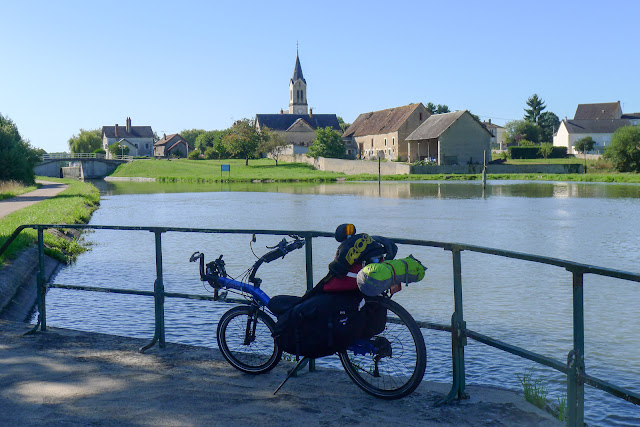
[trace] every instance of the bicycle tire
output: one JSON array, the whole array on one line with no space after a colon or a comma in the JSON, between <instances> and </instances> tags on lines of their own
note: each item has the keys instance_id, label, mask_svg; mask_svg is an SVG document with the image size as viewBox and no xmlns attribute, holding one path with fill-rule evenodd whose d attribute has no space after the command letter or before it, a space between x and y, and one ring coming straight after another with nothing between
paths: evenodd
<instances>
[{"instance_id":1,"label":"bicycle tire","mask_svg":"<svg viewBox=\"0 0 640 427\"><path fill-rule=\"evenodd\" d=\"M422 380L426 369L427 354L423 336L419 327L413 318L402 306L386 297L367 298L367 304L380 304L387 309L387 320L384 331L372 338L373 341L380 337L388 343L388 348L384 351L391 355L382 355L382 351L361 355L356 354L351 350L343 350L338 353L342 364L350 379L359 387L366 392L378 398L390 400L401 398L410 394L418 387ZM380 358L376 365L375 357ZM390 319L390 315L397 319Z\"/></svg>"},{"instance_id":2,"label":"bicycle tire","mask_svg":"<svg viewBox=\"0 0 640 427\"><path fill-rule=\"evenodd\" d=\"M275 367L281 359L282 353L272 336L275 324L272 318L261 310L247 306L237 306L224 313L219 321L217 331L217 340L219 348L223 356L233 367L245 373L254 374L266 373ZM256 316L255 335L248 344L245 344L248 322L252 315Z\"/></svg>"}]
</instances>

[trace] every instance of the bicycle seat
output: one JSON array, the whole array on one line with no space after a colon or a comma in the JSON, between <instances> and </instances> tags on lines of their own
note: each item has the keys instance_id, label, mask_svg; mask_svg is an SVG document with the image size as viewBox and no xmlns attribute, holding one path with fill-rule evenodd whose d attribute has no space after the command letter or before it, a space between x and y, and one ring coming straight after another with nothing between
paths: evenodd
<instances>
[{"instance_id":1,"label":"bicycle seat","mask_svg":"<svg viewBox=\"0 0 640 427\"><path fill-rule=\"evenodd\" d=\"M282 314L299 303L301 301L302 297L286 295L278 295L273 297L272 297L267 305L268 309L272 312L277 316Z\"/></svg>"}]
</instances>

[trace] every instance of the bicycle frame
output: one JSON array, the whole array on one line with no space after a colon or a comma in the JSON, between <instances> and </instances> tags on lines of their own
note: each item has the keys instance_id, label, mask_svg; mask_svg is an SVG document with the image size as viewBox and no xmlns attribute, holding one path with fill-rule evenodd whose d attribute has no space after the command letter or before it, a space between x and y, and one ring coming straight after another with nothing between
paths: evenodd
<instances>
[{"instance_id":1,"label":"bicycle frame","mask_svg":"<svg viewBox=\"0 0 640 427\"><path fill-rule=\"evenodd\" d=\"M228 288L237 290L243 292L248 293L257 304L262 307L266 307L270 299L270 298L265 292L258 288L250 284L239 281L225 277L218 277L218 283L224 288Z\"/></svg>"}]
</instances>

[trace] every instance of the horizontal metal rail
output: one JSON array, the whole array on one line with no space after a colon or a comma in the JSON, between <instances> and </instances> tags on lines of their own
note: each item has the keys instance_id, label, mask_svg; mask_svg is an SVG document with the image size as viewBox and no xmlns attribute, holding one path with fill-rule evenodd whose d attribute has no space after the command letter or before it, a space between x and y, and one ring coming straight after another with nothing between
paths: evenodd
<instances>
[{"instance_id":1,"label":"horizontal metal rail","mask_svg":"<svg viewBox=\"0 0 640 427\"><path fill-rule=\"evenodd\" d=\"M484 344L551 368L567 375L567 389L568 425L582 426L584 418L584 383L640 406L640 394L585 373L584 362L584 331L583 274L592 274L640 283L640 274L537 255L457 243L396 238L391 240L399 244L439 248L451 252L453 257L454 289L454 309L451 326L421 321L417 322L421 328L451 332L452 340L453 386L446 400L466 397L465 386L464 351L467 337ZM169 232L223 234L297 235L306 237L307 288L313 287L311 239L315 237L334 237L333 233L314 231L185 228L175 227L110 226L71 224L30 224L19 226L0 248L0 256L24 229L30 228L37 230L41 272L38 277L38 324L42 330L46 330L45 288L54 288L147 296L154 296L156 303L156 331L152 342L142 349L148 348L158 342L164 347L164 298L168 297L247 304L248 300L224 297L165 292L162 281L162 259L161 234ZM566 364L554 359L467 329L463 316L461 266L461 251L467 251L550 265L566 269L573 274L573 323L574 343ZM155 233L157 277L153 291L140 291L127 289L53 284L46 284L42 273L44 266L43 255L44 251L43 231L48 228L141 231Z\"/></svg>"}]
</instances>

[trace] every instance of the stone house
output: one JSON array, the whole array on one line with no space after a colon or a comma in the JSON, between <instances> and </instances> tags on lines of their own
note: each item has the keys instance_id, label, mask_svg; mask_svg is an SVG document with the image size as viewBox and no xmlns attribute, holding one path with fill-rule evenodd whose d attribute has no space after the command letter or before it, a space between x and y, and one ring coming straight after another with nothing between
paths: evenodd
<instances>
[{"instance_id":1,"label":"stone house","mask_svg":"<svg viewBox=\"0 0 640 427\"><path fill-rule=\"evenodd\" d=\"M559 127L553 138L553 146L567 147L567 154L576 154L577 152L574 148L576 141L589 136L595 141L594 149L590 153L602 153L604 149L610 142L614 132L620 127L634 125L640 125L640 113L627 114L623 114L620 101L609 103L579 104L572 120L566 118L561 122Z\"/></svg>"},{"instance_id":2,"label":"stone house","mask_svg":"<svg viewBox=\"0 0 640 427\"><path fill-rule=\"evenodd\" d=\"M409 158L413 161L425 159L429 159L439 165L483 164L485 152L487 162L491 161L490 139L492 135L483 125L466 110L449 113L437 114L431 116L406 138Z\"/></svg>"},{"instance_id":3,"label":"stone house","mask_svg":"<svg viewBox=\"0 0 640 427\"><path fill-rule=\"evenodd\" d=\"M154 144L154 149L153 156L157 158L182 157L187 157L188 155L194 148L190 145L178 134L173 134L169 135L163 134L163 137Z\"/></svg>"},{"instance_id":4,"label":"stone house","mask_svg":"<svg viewBox=\"0 0 640 427\"><path fill-rule=\"evenodd\" d=\"M108 148L113 144L122 141L124 138L130 146L130 150L129 155L136 156L153 156L153 145L154 135L151 126L131 126L131 117L126 117L126 126L120 126L116 123L115 126L103 126L101 136L103 143L103 148L106 152L108 158L110 155Z\"/></svg>"},{"instance_id":5,"label":"stone house","mask_svg":"<svg viewBox=\"0 0 640 427\"><path fill-rule=\"evenodd\" d=\"M506 132L504 127L495 124L491 122L491 119L487 120L489 121L481 122L484 127L490 132L492 136L490 141L491 147L497 146L499 150L503 150L507 149L505 140L506 138Z\"/></svg>"},{"instance_id":6,"label":"stone house","mask_svg":"<svg viewBox=\"0 0 640 427\"><path fill-rule=\"evenodd\" d=\"M407 160L409 156L408 146L405 139L432 115L421 102L408 105L372 112L360 114L343 135L343 140L355 144L359 158L366 159L371 159L379 157L392 160Z\"/></svg>"}]
</instances>

